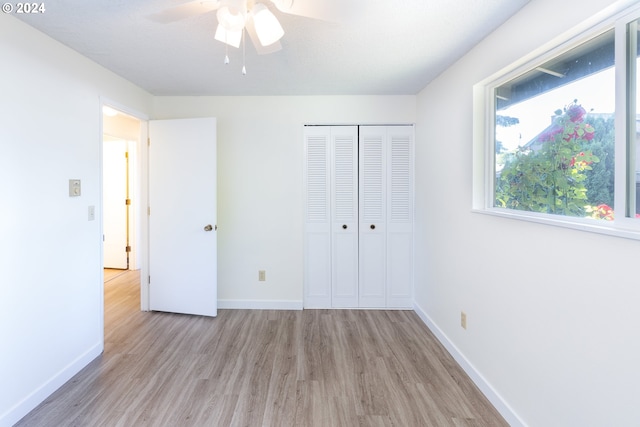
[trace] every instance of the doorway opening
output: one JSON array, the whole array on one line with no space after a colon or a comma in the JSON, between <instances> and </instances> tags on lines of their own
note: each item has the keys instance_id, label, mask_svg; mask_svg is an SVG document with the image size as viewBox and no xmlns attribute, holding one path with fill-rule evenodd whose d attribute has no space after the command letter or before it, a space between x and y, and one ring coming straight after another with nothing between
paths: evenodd
<instances>
[{"instance_id":1,"label":"doorway opening","mask_svg":"<svg viewBox=\"0 0 640 427\"><path fill-rule=\"evenodd\" d=\"M103 129L102 141L103 153L103 265L105 269L128 270L138 270L140 266L140 208L141 190L140 153L142 124L141 120L105 104L102 117Z\"/></svg>"},{"instance_id":2,"label":"doorway opening","mask_svg":"<svg viewBox=\"0 0 640 427\"><path fill-rule=\"evenodd\" d=\"M139 275L138 284L140 297L139 304L142 311L149 311L149 294L148 281L141 278L148 278L148 227L147 204L148 193L147 170L148 154L147 150L148 132L148 117L142 113L101 97L100 103L101 139L101 184L103 196L100 215L102 223L102 237L103 241L101 257L102 267L111 267L111 261L106 262L106 243L110 236L109 227L104 225L113 220L105 192L110 191L104 187L115 186L125 186L124 190L118 188L119 195L115 205L120 215L119 224L125 224L115 227L121 241L117 246L121 259L124 252L126 261L120 264L117 272ZM120 150L119 145L127 148L126 162L121 161L118 173L102 160ZM112 274L101 267L103 291L105 280ZM121 235L125 236L123 245Z\"/></svg>"}]
</instances>

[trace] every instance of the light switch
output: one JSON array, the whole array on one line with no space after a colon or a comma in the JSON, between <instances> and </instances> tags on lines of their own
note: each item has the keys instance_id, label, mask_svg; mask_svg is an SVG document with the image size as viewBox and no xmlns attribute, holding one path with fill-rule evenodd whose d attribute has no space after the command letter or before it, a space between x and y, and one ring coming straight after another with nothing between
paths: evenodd
<instances>
[{"instance_id":1,"label":"light switch","mask_svg":"<svg viewBox=\"0 0 640 427\"><path fill-rule=\"evenodd\" d=\"M76 197L81 195L81 180L77 179L70 179L69 182L69 196L72 197Z\"/></svg>"}]
</instances>

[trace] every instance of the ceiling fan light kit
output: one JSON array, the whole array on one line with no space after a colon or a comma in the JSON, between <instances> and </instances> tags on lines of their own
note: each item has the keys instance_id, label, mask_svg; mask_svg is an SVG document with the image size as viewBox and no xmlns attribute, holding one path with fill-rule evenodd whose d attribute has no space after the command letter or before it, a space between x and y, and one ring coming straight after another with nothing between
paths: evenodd
<instances>
[{"instance_id":1,"label":"ceiling fan light kit","mask_svg":"<svg viewBox=\"0 0 640 427\"><path fill-rule=\"evenodd\" d=\"M262 46L268 46L276 42L282 38L284 34L284 30L275 16L263 3L256 3L251 12L251 14L257 36Z\"/></svg>"},{"instance_id":2,"label":"ceiling fan light kit","mask_svg":"<svg viewBox=\"0 0 640 427\"><path fill-rule=\"evenodd\" d=\"M237 48L239 48L242 38L242 34L243 30L234 31L230 31L226 29L220 23L216 30L214 38L219 41Z\"/></svg>"},{"instance_id":3,"label":"ceiling fan light kit","mask_svg":"<svg viewBox=\"0 0 640 427\"><path fill-rule=\"evenodd\" d=\"M241 8L232 7L228 6L223 6L219 8L216 15L218 20L219 25L223 26L227 31L240 31L244 28L247 16L246 11Z\"/></svg>"},{"instance_id":4,"label":"ceiling fan light kit","mask_svg":"<svg viewBox=\"0 0 640 427\"><path fill-rule=\"evenodd\" d=\"M276 17L264 3L255 2L251 0L222 0L216 14L218 25L214 37L218 41L237 48L243 45L243 62L244 62L244 38L245 30L249 33L259 53L269 53L279 49L279 45L273 45L284 36L284 30ZM277 8L286 7L287 3L292 3L292 0L279 0L275 2ZM224 63L229 64L228 54L226 53ZM246 68L243 63L242 75L246 75ZM261 49L271 45L272 49Z\"/></svg>"},{"instance_id":5,"label":"ceiling fan light kit","mask_svg":"<svg viewBox=\"0 0 640 427\"><path fill-rule=\"evenodd\" d=\"M243 66L243 74L247 74L244 65L246 36L248 35L259 55L274 53L282 49L280 41L285 32L274 12L311 19L335 23L343 23L351 17L354 8L348 6L353 2L346 2L342 0L172 0L181 4L148 16L151 20L165 24L181 20L191 16L216 12L217 26L214 35L215 40L224 43L226 48L224 63L229 64L228 46L239 48L242 44Z\"/></svg>"}]
</instances>

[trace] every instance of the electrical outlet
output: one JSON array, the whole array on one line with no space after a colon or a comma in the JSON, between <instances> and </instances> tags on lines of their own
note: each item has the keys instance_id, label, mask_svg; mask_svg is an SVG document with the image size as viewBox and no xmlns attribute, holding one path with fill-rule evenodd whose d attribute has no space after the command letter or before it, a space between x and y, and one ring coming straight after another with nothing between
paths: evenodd
<instances>
[{"instance_id":1,"label":"electrical outlet","mask_svg":"<svg viewBox=\"0 0 640 427\"><path fill-rule=\"evenodd\" d=\"M461 319L460 317L461 323L461 327L465 329L467 329L467 316L465 312L463 311L461 311Z\"/></svg>"},{"instance_id":2,"label":"electrical outlet","mask_svg":"<svg viewBox=\"0 0 640 427\"><path fill-rule=\"evenodd\" d=\"M259 270L258 273L258 280L261 281L266 281L266 271L264 270Z\"/></svg>"}]
</instances>

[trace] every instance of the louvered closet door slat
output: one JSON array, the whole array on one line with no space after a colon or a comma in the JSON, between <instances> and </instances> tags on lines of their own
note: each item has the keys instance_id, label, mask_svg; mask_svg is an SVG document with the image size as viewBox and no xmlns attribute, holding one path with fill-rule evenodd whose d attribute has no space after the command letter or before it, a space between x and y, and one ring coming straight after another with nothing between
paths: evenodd
<instances>
[{"instance_id":1,"label":"louvered closet door slat","mask_svg":"<svg viewBox=\"0 0 640 427\"><path fill-rule=\"evenodd\" d=\"M361 218L365 221L374 222L383 220L384 193L383 188L384 175L383 174L383 145L384 143L382 135L364 135L361 139L361 182L360 180L362 201L361 206Z\"/></svg>"},{"instance_id":2,"label":"louvered closet door slat","mask_svg":"<svg viewBox=\"0 0 640 427\"><path fill-rule=\"evenodd\" d=\"M412 193L413 194L412 172L411 139L410 135L398 135L392 134L390 140L390 152L391 166L390 170L389 207L389 216L388 221L392 223L402 223L411 222L413 219Z\"/></svg>"},{"instance_id":3,"label":"louvered closet door slat","mask_svg":"<svg viewBox=\"0 0 640 427\"><path fill-rule=\"evenodd\" d=\"M328 180L329 176L328 171L327 157L328 151L328 137L314 135L307 138L307 184L306 188L307 196L307 222L326 222L328 219L329 206L328 201Z\"/></svg>"},{"instance_id":4,"label":"louvered closet door slat","mask_svg":"<svg viewBox=\"0 0 640 427\"><path fill-rule=\"evenodd\" d=\"M334 221L339 222L341 221L352 222L356 221L357 207L357 180L356 169L357 129L350 127L348 128L353 130L351 135L338 134L334 139ZM348 132L348 130L340 130L343 132Z\"/></svg>"}]
</instances>

